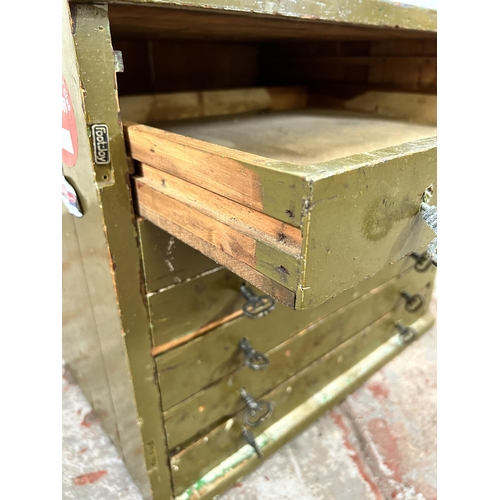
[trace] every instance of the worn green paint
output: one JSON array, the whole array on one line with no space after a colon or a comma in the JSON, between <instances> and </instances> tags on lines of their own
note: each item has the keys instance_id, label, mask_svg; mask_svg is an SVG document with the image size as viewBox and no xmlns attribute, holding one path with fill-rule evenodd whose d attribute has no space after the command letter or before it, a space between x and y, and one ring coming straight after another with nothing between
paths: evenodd
<instances>
[{"instance_id":1,"label":"worn green paint","mask_svg":"<svg viewBox=\"0 0 500 500\"><path fill-rule=\"evenodd\" d=\"M255 438L258 445L263 451L265 459L307 427L328 409L339 402L384 365L408 346L400 341L399 335L394 335L348 370L336 378ZM174 500L187 500L194 498L205 500L210 500L229 487L240 478L262 463L253 449L249 445L245 445L208 472L178 496ZM417 333L417 338L427 331L433 324L434 318L429 313L416 320L411 326Z\"/></svg>"},{"instance_id":2,"label":"worn green paint","mask_svg":"<svg viewBox=\"0 0 500 500\"><path fill-rule=\"evenodd\" d=\"M131 137L135 133L142 141L132 141L132 153L137 160L144 161L226 198L264 213L274 218L301 228L303 245L299 251L269 240L256 232L250 236L255 242L255 262L243 261L273 282L260 287L271 295L284 288L294 294L286 304L300 310L316 306L337 295L432 240L434 235L421 219L419 209L423 194L430 184L436 185L436 137L403 142L397 145L316 164L300 165L268 159L194 138L188 138L142 125L128 132ZM218 158L224 173L219 176L208 176ZM193 158L198 158L201 166L206 161L210 166L200 172L192 168ZM233 239L231 256L236 257L239 241ZM224 228L218 227L215 231L219 237L224 237ZM231 226L231 217L224 215L221 220ZM174 145L174 162L168 157ZM213 207L213 217L218 218L218 209ZM256 287L259 275L253 277ZM434 133L426 129L422 135ZM247 244L246 251L251 252L251 245ZM183 232L178 237L187 237Z\"/></svg>"},{"instance_id":3,"label":"worn green paint","mask_svg":"<svg viewBox=\"0 0 500 500\"><path fill-rule=\"evenodd\" d=\"M355 24L369 26L379 26L435 32L437 28L437 11L429 9L407 5L403 3L380 0L331 0L324 1L314 0L302 0L298 2L294 0L282 0L278 2L267 2L259 0L110 0L104 0L105 3L130 3L147 5L182 6L203 8L287 17L294 19L302 19Z\"/></svg>"},{"instance_id":4,"label":"worn green paint","mask_svg":"<svg viewBox=\"0 0 500 500\"><path fill-rule=\"evenodd\" d=\"M201 151L212 160L214 155L224 159L225 174L223 183L217 180L201 183L206 189L263 212L283 222L292 214L295 225L298 221L302 232L302 251L292 253L285 247L270 243L256 234L255 269L274 283L261 285L262 290L272 295L276 290L269 288L276 283L295 293L295 302L291 306L300 310L316 306L337 295L432 240L434 235L421 219L419 209L423 194L430 184L436 185L436 137L431 137L321 163L302 166L270 160L254 155L252 165L248 155L242 163L239 153L233 149L217 146L194 139L176 138L180 145L186 144L193 151ZM171 164L158 148L153 159L148 151L147 140L152 141L158 131L152 129L148 138L148 127L141 126L137 133L145 134L144 142L139 150L134 150L134 158L168 169ZM190 182L200 183L199 174L192 169L191 158L186 159L178 153L172 172ZM235 182L228 174L233 169L240 174ZM254 196L257 188L260 195ZM247 177L248 183L241 183ZM295 211L289 212L291 205Z\"/></svg>"},{"instance_id":5,"label":"worn green paint","mask_svg":"<svg viewBox=\"0 0 500 500\"><path fill-rule=\"evenodd\" d=\"M240 162L245 168L253 172L259 179L260 197L262 205L262 211L270 216L295 227L302 227L304 204L311 195L311 188L308 182L307 177L322 171L321 167L313 165L297 165L282 161L270 160L260 165L256 165L244 162Z\"/></svg>"},{"instance_id":6,"label":"worn green paint","mask_svg":"<svg viewBox=\"0 0 500 500\"><path fill-rule=\"evenodd\" d=\"M301 260L300 256L294 256L284 253L281 249L277 249L269 246L260 241L256 241L255 250L256 270L290 290L295 290L300 276L301 264Z\"/></svg>"},{"instance_id":7,"label":"worn green paint","mask_svg":"<svg viewBox=\"0 0 500 500\"><path fill-rule=\"evenodd\" d=\"M254 398L258 399L266 392L352 336L403 302L400 290L406 290L413 293L427 285L431 286L434 273L433 269L428 273L419 273L414 271L395 278L351 302L346 306L321 319L266 353L270 364L264 371L253 371L243 366L166 412L164 416L169 438L169 445L172 449L177 446L186 447L187 441L206 433L209 426L235 413L245 406L239 392L240 387L245 387Z\"/></svg>"},{"instance_id":8,"label":"worn green paint","mask_svg":"<svg viewBox=\"0 0 500 500\"><path fill-rule=\"evenodd\" d=\"M121 450L121 443L105 364L93 311L93 297L86 285L86 278L84 262L75 225L76 220L63 205L62 228L62 254L63 258L62 305L63 313L62 322L63 326L62 330L63 336L62 349L63 359L76 379L95 412L101 416L101 423L118 450ZM93 223L94 227L102 232L97 218L92 221L93 215L92 210L87 222ZM85 248L85 242L81 245Z\"/></svg>"},{"instance_id":9,"label":"worn green paint","mask_svg":"<svg viewBox=\"0 0 500 500\"><path fill-rule=\"evenodd\" d=\"M171 341L197 330L210 322L221 319L241 309L246 300L239 291L242 279L223 268L217 270L154 294L148 297L151 317L153 340L155 346Z\"/></svg>"},{"instance_id":10,"label":"worn green paint","mask_svg":"<svg viewBox=\"0 0 500 500\"><path fill-rule=\"evenodd\" d=\"M350 287L431 240L433 235L420 216L420 206L423 194L428 187L437 183L436 159L436 139L430 137L398 146L320 164L325 170L310 180L314 185L309 211L309 218L304 239L303 253L307 254L296 302L297 310L319 305L330 297Z\"/></svg>"},{"instance_id":11,"label":"worn green paint","mask_svg":"<svg viewBox=\"0 0 500 500\"><path fill-rule=\"evenodd\" d=\"M262 318L254 319L242 317L225 324L205 335L157 357L158 376L162 398L163 409L167 410L227 374L239 368L244 357L238 348L239 339L246 336L257 351L266 352L318 319L331 313L363 294L384 283L405 270L413 268L414 260L407 258L385 269L377 275L316 308L304 311L293 311L277 302L275 311ZM261 332L273 332L270 334ZM172 384L173 379L176 383Z\"/></svg>"},{"instance_id":12,"label":"worn green paint","mask_svg":"<svg viewBox=\"0 0 500 500\"><path fill-rule=\"evenodd\" d=\"M409 313L401 306L376 321L369 326L299 372L287 381L262 397L273 405L274 411L271 417L259 425L258 431L264 431L337 377L356 364L390 338L396 333L394 322L400 320L405 324L412 323L416 318L425 313L423 309L415 313ZM197 480L230 455L235 452L245 443L241 435L243 410L232 416L233 422L229 429L224 422L202 438L171 458L174 489L176 495L180 494ZM427 296L425 289L419 292Z\"/></svg>"},{"instance_id":13,"label":"worn green paint","mask_svg":"<svg viewBox=\"0 0 500 500\"><path fill-rule=\"evenodd\" d=\"M73 38L67 42L76 49L77 65L70 77L73 91L78 94L82 104L78 112L85 112L79 127L80 158L75 168L63 170L81 195L85 216L75 221L85 268L87 285L91 293L93 310L108 377L112 402L115 411L122 452L127 466L145 498L157 497L167 499L171 497L171 482L167 465L166 440L161 418L159 394L154 375L154 361L150 354L151 349L148 313L141 270L139 248L128 175L128 168L119 114L114 68L114 59L106 6L88 5L73 5L72 9L73 23ZM87 125L104 122L109 128L111 163L104 167L94 165ZM71 38L69 23L66 19L68 33Z\"/></svg>"},{"instance_id":14,"label":"worn green paint","mask_svg":"<svg viewBox=\"0 0 500 500\"><path fill-rule=\"evenodd\" d=\"M138 225L145 278L146 292L154 292L170 286L176 285L210 270L220 267L218 264L201 253L177 239L145 219L138 221Z\"/></svg>"}]
</instances>

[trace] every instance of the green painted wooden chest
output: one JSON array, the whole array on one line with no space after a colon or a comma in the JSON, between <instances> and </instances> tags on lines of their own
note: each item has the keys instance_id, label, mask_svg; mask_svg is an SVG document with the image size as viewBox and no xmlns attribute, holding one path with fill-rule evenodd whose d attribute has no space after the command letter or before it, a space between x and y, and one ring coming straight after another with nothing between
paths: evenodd
<instances>
[{"instance_id":1,"label":"green painted wooden chest","mask_svg":"<svg viewBox=\"0 0 500 500\"><path fill-rule=\"evenodd\" d=\"M424 253L434 235L421 218L420 205L424 199L436 205L436 12L380 0L325 2L181 1L73 2L62 1L63 75L63 355L146 499L214 498L350 392L433 324L428 309L436 271Z\"/></svg>"}]
</instances>

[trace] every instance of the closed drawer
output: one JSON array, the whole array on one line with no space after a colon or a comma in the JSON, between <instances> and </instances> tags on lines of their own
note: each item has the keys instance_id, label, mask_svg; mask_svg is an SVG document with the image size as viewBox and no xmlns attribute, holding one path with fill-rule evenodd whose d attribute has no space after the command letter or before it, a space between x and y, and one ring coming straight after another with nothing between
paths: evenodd
<instances>
[{"instance_id":1,"label":"closed drawer","mask_svg":"<svg viewBox=\"0 0 500 500\"><path fill-rule=\"evenodd\" d=\"M187 280L220 267L220 265L165 231L146 220L139 218L138 223L138 228L145 278L145 284L146 292L155 292L165 288L177 285Z\"/></svg>"},{"instance_id":2,"label":"closed drawer","mask_svg":"<svg viewBox=\"0 0 500 500\"><path fill-rule=\"evenodd\" d=\"M288 306L300 310L321 304L429 242L434 236L421 218L419 211L424 194L436 186L436 126L414 122L415 116L402 104L400 114L391 109L392 118L360 111L383 109L371 103L369 107L358 106L356 112L346 108L347 102L331 109L329 101L315 101L316 108L308 108L299 100L292 100L276 109L271 98L268 111L172 121L156 126L127 123L126 131L129 155L139 162L135 184L138 213Z\"/></svg>"},{"instance_id":3,"label":"closed drawer","mask_svg":"<svg viewBox=\"0 0 500 500\"><path fill-rule=\"evenodd\" d=\"M243 314L242 308L246 300L239 291L242 281L239 277L224 268L219 267L203 275L176 286L148 295L153 342L156 349L167 349L184 342L186 338L196 337L220 324Z\"/></svg>"},{"instance_id":4,"label":"closed drawer","mask_svg":"<svg viewBox=\"0 0 500 500\"><path fill-rule=\"evenodd\" d=\"M417 292L423 288L427 294L432 284L428 281L430 276L411 271L376 288L329 315L309 325L304 329L265 353L269 366L260 370L254 370L244 365L234 372L228 374L196 394L165 412L164 417L170 447L185 446L186 441L201 433L212 424L235 413L245 405L239 390L244 387L254 398L259 398L268 391L351 337L408 299L401 295L402 290L413 298L407 308L418 316L428 308L422 296L418 297Z\"/></svg>"},{"instance_id":5,"label":"closed drawer","mask_svg":"<svg viewBox=\"0 0 500 500\"><path fill-rule=\"evenodd\" d=\"M397 333L394 322L399 321L406 325L412 323L425 312L419 310L417 314L408 312L402 304L396 309L391 311L351 338L312 363L289 379L264 395L261 399L269 402L273 408L272 416L251 430L256 436L278 421L288 413L314 395L318 391L367 356L371 352ZM229 419L222 422L200 439L171 457L172 473L175 494L178 495L195 483L198 479L246 444L242 436L243 420L245 410L241 410ZM426 294L426 290L422 289L419 293ZM427 329L430 324L424 322Z\"/></svg>"},{"instance_id":6,"label":"closed drawer","mask_svg":"<svg viewBox=\"0 0 500 500\"><path fill-rule=\"evenodd\" d=\"M293 311L279 303L273 312L257 320L240 317L225 324L180 346L155 357L163 409L167 410L209 385L243 366L244 357L238 345L242 338L247 338L255 349L260 352L266 352L317 320L328 315L404 272L411 273L416 262L411 258L407 258L385 269L373 277L364 281L356 287L311 310L305 311ZM433 280L433 270L429 269L423 273L415 273L426 283ZM154 352L159 352L157 347Z\"/></svg>"}]
</instances>

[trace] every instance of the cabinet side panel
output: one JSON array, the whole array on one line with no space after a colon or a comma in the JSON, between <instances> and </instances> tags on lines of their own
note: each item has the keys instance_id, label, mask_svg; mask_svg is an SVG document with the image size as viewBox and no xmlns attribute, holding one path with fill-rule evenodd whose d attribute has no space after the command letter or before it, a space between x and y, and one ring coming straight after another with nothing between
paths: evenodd
<instances>
[{"instance_id":1,"label":"cabinet side panel","mask_svg":"<svg viewBox=\"0 0 500 500\"><path fill-rule=\"evenodd\" d=\"M63 261L63 270L62 291L63 301L62 336L63 359L80 386L99 418L105 430L111 438L115 446L121 451L121 447L114 408L112 402L108 379L95 322L91 300L85 275L79 243L74 221L74 217L63 207L62 227L63 245L62 249Z\"/></svg>"},{"instance_id":2,"label":"cabinet side panel","mask_svg":"<svg viewBox=\"0 0 500 500\"><path fill-rule=\"evenodd\" d=\"M80 250L84 276L83 286L87 288L109 387L110 399L116 418L116 423L123 459L145 499L160 498L168 500L171 496L171 489L159 400L159 393L155 383L154 362L150 354L151 349L147 308L144 300L138 241L132 210L123 138L119 125L114 70L114 61L105 6L73 6L70 14L67 2L63 0L63 74L72 102L78 134L78 156L74 167L63 166L63 172L67 180L75 187L84 216L73 220ZM103 167L94 164L90 129L93 124L108 125L111 162ZM103 117L95 114L96 108L108 114Z\"/></svg>"}]
</instances>

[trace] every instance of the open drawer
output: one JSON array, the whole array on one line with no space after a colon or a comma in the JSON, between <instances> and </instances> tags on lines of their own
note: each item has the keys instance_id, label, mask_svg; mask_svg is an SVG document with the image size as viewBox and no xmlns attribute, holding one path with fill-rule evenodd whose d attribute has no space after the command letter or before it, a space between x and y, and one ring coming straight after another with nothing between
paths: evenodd
<instances>
[{"instance_id":1,"label":"open drawer","mask_svg":"<svg viewBox=\"0 0 500 500\"><path fill-rule=\"evenodd\" d=\"M123 117L134 121L124 123L129 155L136 161L136 208L139 214L290 307L302 310L321 304L431 241L434 236L419 214L421 202L436 187L436 156L435 97L406 93L369 92L348 101L312 98L304 88L255 88L251 89L126 97L121 100Z\"/></svg>"}]
</instances>

